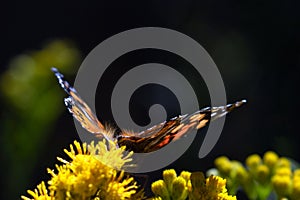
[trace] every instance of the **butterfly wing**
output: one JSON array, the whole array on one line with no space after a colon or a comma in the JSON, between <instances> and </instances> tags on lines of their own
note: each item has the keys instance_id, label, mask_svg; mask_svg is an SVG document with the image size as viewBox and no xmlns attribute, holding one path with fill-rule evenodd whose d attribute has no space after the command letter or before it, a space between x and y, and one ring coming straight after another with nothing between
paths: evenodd
<instances>
[{"instance_id":1,"label":"butterfly wing","mask_svg":"<svg viewBox=\"0 0 300 200\"><path fill-rule=\"evenodd\" d=\"M126 146L128 150L131 150L135 152L151 152L159 149L170 143L171 141L176 140L184 135L193 129L200 129L208 124L208 122L213 121L225 115L246 102L245 100L239 101L233 104L229 104L225 106L204 108L190 115L186 115L175 117L168 121L159 124L142 132L135 134L130 134L124 130L115 139L114 135L115 131L113 129L105 127L103 125L97 118L90 108L82 99L74 88L65 80L63 75L55 68L51 68L57 78L61 86L70 97L64 99L69 111L73 116L86 130L92 133L97 137L101 137L103 136L108 140L117 140L119 146Z\"/></svg>"},{"instance_id":2,"label":"butterfly wing","mask_svg":"<svg viewBox=\"0 0 300 200\"><path fill-rule=\"evenodd\" d=\"M99 136L103 136L102 135L108 139L110 139L110 138L112 134L108 133L107 132L103 125L97 118L90 108L82 99L78 94L76 90L65 80L63 75L55 68L51 68L57 78L61 86L69 96L69 97L64 100L67 107L69 111L73 116L86 130Z\"/></svg>"},{"instance_id":3,"label":"butterfly wing","mask_svg":"<svg viewBox=\"0 0 300 200\"><path fill-rule=\"evenodd\" d=\"M118 137L118 144L121 146L125 145L129 149L139 153L150 152L155 151L163 147L171 142L178 139L193 129L200 129L206 126L210 122L222 117L236 108L239 107L247 101L243 100L237 102L233 104L229 104L225 106L215 107L210 107L204 108L190 115L179 116L168 121L159 124L139 133L135 135L127 135L125 132Z\"/></svg>"}]
</instances>

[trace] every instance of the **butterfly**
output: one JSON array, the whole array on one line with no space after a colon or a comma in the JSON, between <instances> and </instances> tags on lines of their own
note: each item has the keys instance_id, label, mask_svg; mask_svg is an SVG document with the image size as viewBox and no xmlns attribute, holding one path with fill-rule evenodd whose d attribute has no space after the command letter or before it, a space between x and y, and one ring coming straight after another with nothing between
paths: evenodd
<instances>
[{"instance_id":1,"label":"butterfly","mask_svg":"<svg viewBox=\"0 0 300 200\"><path fill-rule=\"evenodd\" d=\"M131 131L122 130L118 134L115 129L108 125L105 125L99 121L96 115L84 101L73 87L65 80L63 75L55 68L51 68L58 80L60 85L69 96L63 100L69 111L73 116L81 125L85 129L99 138L103 137L108 140L116 141L119 146L126 146L126 149L138 153L146 153L155 151L180 138L188 133L191 129L200 129L206 126L210 122L224 116L228 113L246 103L246 100L242 100L225 106L213 107L206 107L192 114L180 115L169 120L161 123L139 133L129 132Z\"/></svg>"}]
</instances>

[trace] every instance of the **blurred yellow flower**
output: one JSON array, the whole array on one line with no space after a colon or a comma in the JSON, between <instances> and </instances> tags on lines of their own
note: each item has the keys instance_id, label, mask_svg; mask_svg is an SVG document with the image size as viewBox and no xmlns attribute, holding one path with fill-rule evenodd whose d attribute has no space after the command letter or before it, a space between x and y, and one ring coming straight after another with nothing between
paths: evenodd
<instances>
[{"instance_id":1,"label":"blurred yellow flower","mask_svg":"<svg viewBox=\"0 0 300 200\"><path fill-rule=\"evenodd\" d=\"M279 157L278 156L275 152L271 151L267 151L264 155L263 158L263 162L270 168L274 167L274 166L278 161Z\"/></svg>"},{"instance_id":2,"label":"blurred yellow flower","mask_svg":"<svg viewBox=\"0 0 300 200\"><path fill-rule=\"evenodd\" d=\"M272 191L276 193L278 199L300 200L300 169L296 169L293 173L291 161L288 158L280 157L273 151L267 151L262 157L257 154L253 154L247 157L245 162L246 168L239 161L230 160L226 157L222 156L216 159L215 162L216 169L211 169L210 171L227 179L227 187L231 194L235 194L239 187L243 189L249 199L255 199L264 200L268 198Z\"/></svg>"},{"instance_id":3,"label":"blurred yellow flower","mask_svg":"<svg viewBox=\"0 0 300 200\"><path fill-rule=\"evenodd\" d=\"M253 154L249 156L248 156L246 160L246 166L251 169L255 168L259 165L260 165L262 161L261 157L257 154Z\"/></svg>"},{"instance_id":4,"label":"blurred yellow flower","mask_svg":"<svg viewBox=\"0 0 300 200\"><path fill-rule=\"evenodd\" d=\"M230 160L226 157L224 156L220 156L222 157L217 157L219 158L215 159L215 165L218 169L219 170L224 174L229 175L230 172L232 167Z\"/></svg>"},{"instance_id":5,"label":"blurred yellow flower","mask_svg":"<svg viewBox=\"0 0 300 200\"><path fill-rule=\"evenodd\" d=\"M292 181L289 175L283 175L277 174L273 176L271 180L272 182L273 187L279 197L283 197L288 196L291 191Z\"/></svg>"}]
</instances>

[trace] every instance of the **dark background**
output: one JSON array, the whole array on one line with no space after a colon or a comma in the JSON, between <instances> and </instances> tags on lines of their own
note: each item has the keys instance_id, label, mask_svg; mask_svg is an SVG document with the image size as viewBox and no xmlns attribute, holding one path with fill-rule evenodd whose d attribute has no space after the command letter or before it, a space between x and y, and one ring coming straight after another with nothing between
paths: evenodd
<instances>
[{"instance_id":1,"label":"dark background","mask_svg":"<svg viewBox=\"0 0 300 200\"><path fill-rule=\"evenodd\" d=\"M170 166L179 170L205 171L213 166L213 161L217 156L226 155L232 159L244 160L248 154L257 153L261 154L268 150L273 150L283 156L287 156L300 161L299 140L299 108L298 104L299 92L298 86L299 82L300 48L299 44L300 24L299 1L195 1L114 1L82 2L66 1L30 2L26 1L1 3L0 12L0 43L1 53L0 60L1 72L5 71L11 58L27 50L39 48L45 41L57 38L68 38L76 44L85 57L94 47L107 38L117 33L133 28L149 26L165 27L179 31L191 37L201 44L211 56L219 69L225 84L228 102L246 98L249 104L228 116L221 136L216 146L206 158L200 160L197 156L200 144L196 141L185 155ZM70 144L74 139L78 139L72 118L66 110L55 125L55 130L44 148L40 150L39 163L31 174L32 178L27 187L6 194L5 198L12 199L26 193L26 189L33 189L40 181L50 178L46 173L46 167L53 168L57 154ZM166 63L174 57L174 65L180 63L174 55L158 55L152 52L146 52L136 59L149 61L153 58L168 56ZM203 100L199 98L199 106L206 106L209 102L206 87L201 87L197 93L199 97L203 92ZM110 121L109 114L97 111L99 118ZM160 171L151 173L151 180L160 177ZM96 106L104 105L101 99L97 97ZM124 60L125 64L137 61L131 54L132 60ZM67 76L68 80L73 81L76 76ZM15 155L2 155L1 157L12 157ZM123 62L118 62L120 70ZM5 190L5 180L1 188ZM4 166L1 173L5 174ZM106 84L111 84L107 79Z\"/></svg>"}]
</instances>

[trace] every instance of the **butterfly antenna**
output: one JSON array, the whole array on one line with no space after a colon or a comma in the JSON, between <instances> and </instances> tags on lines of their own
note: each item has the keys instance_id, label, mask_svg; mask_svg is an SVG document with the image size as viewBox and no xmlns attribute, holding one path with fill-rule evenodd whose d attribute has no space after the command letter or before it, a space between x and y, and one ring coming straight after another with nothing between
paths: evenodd
<instances>
[{"instance_id":1,"label":"butterfly antenna","mask_svg":"<svg viewBox=\"0 0 300 200\"><path fill-rule=\"evenodd\" d=\"M211 108L211 121L213 121L224 116L236 108L240 107L241 106L247 102L245 99L244 100L238 101L232 104L227 104L226 106L214 107Z\"/></svg>"}]
</instances>

